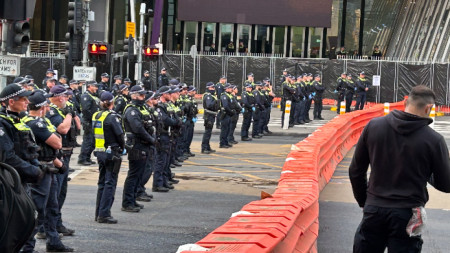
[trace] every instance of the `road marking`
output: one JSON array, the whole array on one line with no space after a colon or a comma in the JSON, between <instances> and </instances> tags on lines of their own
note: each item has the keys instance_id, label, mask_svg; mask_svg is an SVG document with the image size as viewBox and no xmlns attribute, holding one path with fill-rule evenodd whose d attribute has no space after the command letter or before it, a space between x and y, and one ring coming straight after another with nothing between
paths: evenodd
<instances>
[{"instance_id":1,"label":"road marking","mask_svg":"<svg viewBox=\"0 0 450 253\"><path fill-rule=\"evenodd\" d=\"M216 154L211 154L214 156L230 159L238 160L246 162L253 164L269 166L270 167L282 169L282 168L283 167L274 165L267 163L263 163L252 161L251 160L235 158L227 156L220 155Z\"/></svg>"},{"instance_id":2,"label":"road marking","mask_svg":"<svg viewBox=\"0 0 450 253\"><path fill-rule=\"evenodd\" d=\"M235 171L221 168L210 166L206 166L207 168L215 170L222 172L231 173L240 174L240 175L255 179L260 180L265 180L265 179L260 177L249 174L245 174L239 171ZM185 161L188 163L193 165L202 166L202 164L200 164L193 162Z\"/></svg>"}]
</instances>

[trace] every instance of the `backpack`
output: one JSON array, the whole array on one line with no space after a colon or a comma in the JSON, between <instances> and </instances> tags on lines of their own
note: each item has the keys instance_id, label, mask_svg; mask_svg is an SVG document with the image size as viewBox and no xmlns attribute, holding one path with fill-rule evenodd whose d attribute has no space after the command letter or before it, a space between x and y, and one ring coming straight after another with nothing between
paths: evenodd
<instances>
[{"instance_id":1,"label":"backpack","mask_svg":"<svg viewBox=\"0 0 450 253\"><path fill-rule=\"evenodd\" d=\"M25 243L31 236L36 224L36 217L37 213L33 201L27 193L21 182L20 177L16 170L9 165L0 162L0 252L6 253L13 252L18 252Z\"/></svg>"}]
</instances>

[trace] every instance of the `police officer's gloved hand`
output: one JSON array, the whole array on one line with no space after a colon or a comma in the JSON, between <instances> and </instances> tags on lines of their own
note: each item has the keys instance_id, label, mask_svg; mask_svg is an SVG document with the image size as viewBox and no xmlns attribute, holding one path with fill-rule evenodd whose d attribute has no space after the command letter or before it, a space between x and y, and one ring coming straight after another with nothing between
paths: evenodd
<instances>
[{"instance_id":1,"label":"police officer's gloved hand","mask_svg":"<svg viewBox=\"0 0 450 253\"><path fill-rule=\"evenodd\" d=\"M354 90L357 91L357 87L355 87Z\"/></svg>"},{"instance_id":2,"label":"police officer's gloved hand","mask_svg":"<svg viewBox=\"0 0 450 253\"><path fill-rule=\"evenodd\" d=\"M335 90L334 89L333 93L337 93L339 91Z\"/></svg>"},{"instance_id":3,"label":"police officer's gloved hand","mask_svg":"<svg viewBox=\"0 0 450 253\"><path fill-rule=\"evenodd\" d=\"M241 111L242 115L245 111L245 108L242 108Z\"/></svg>"},{"instance_id":4,"label":"police officer's gloved hand","mask_svg":"<svg viewBox=\"0 0 450 253\"><path fill-rule=\"evenodd\" d=\"M64 174L67 170L67 166L63 163L61 167L59 168L55 168L57 169L57 173L62 174Z\"/></svg>"},{"instance_id":5,"label":"police officer's gloved hand","mask_svg":"<svg viewBox=\"0 0 450 253\"><path fill-rule=\"evenodd\" d=\"M252 107L252 111L256 111L256 108L254 107Z\"/></svg>"},{"instance_id":6,"label":"police officer's gloved hand","mask_svg":"<svg viewBox=\"0 0 450 253\"><path fill-rule=\"evenodd\" d=\"M196 123L198 119L196 118L198 117L193 117L195 118L192 118L193 123Z\"/></svg>"},{"instance_id":7,"label":"police officer's gloved hand","mask_svg":"<svg viewBox=\"0 0 450 253\"><path fill-rule=\"evenodd\" d=\"M316 94L316 92L313 92L312 95L315 96Z\"/></svg>"},{"instance_id":8,"label":"police officer's gloved hand","mask_svg":"<svg viewBox=\"0 0 450 253\"><path fill-rule=\"evenodd\" d=\"M69 115L73 116L73 108L71 106L67 106L63 109L63 113L66 115L67 115L71 114Z\"/></svg>"}]
</instances>

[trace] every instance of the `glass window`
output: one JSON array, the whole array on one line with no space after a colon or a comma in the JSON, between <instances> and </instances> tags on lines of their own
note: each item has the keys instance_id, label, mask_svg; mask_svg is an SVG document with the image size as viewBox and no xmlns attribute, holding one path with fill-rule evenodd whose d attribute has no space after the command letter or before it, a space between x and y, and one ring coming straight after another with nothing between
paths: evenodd
<instances>
[{"instance_id":1,"label":"glass window","mask_svg":"<svg viewBox=\"0 0 450 253\"><path fill-rule=\"evenodd\" d=\"M246 53L250 51L250 46L251 26L249 25L238 25L238 39L239 43L237 46L239 54L240 53Z\"/></svg>"},{"instance_id":2,"label":"glass window","mask_svg":"<svg viewBox=\"0 0 450 253\"><path fill-rule=\"evenodd\" d=\"M291 56L294 57L303 57L304 41L304 27L292 27L291 32L291 50L292 48Z\"/></svg>"},{"instance_id":3,"label":"glass window","mask_svg":"<svg viewBox=\"0 0 450 253\"><path fill-rule=\"evenodd\" d=\"M269 42L270 28L269 26L259 25L258 26L257 24L255 33L256 37L255 45L256 47L254 50L255 53L271 53Z\"/></svg>"},{"instance_id":4,"label":"glass window","mask_svg":"<svg viewBox=\"0 0 450 253\"><path fill-rule=\"evenodd\" d=\"M185 22L185 34L184 47L184 51L190 51L191 47L194 45L196 45L197 37L197 22Z\"/></svg>"},{"instance_id":5,"label":"glass window","mask_svg":"<svg viewBox=\"0 0 450 253\"><path fill-rule=\"evenodd\" d=\"M204 22L203 25L203 34L202 38L203 44L203 51L212 52L217 52L217 48L215 44L216 30L216 23L210 23ZM214 48L212 48L212 44L214 44Z\"/></svg>"},{"instance_id":6,"label":"glass window","mask_svg":"<svg viewBox=\"0 0 450 253\"><path fill-rule=\"evenodd\" d=\"M361 0L347 0L347 13L346 17L345 38L345 48L348 54L353 54L354 50L358 50L359 44L360 23L361 11Z\"/></svg>"},{"instance_id":7,"label":"glass window","mask_svg":"<svg viewBox=\"0 0 450 253\"><path fill-rule=\"evenodd\" d=\"M284 54L285 50L285 45L286 33L287 27L283 26L284 27L274 27L273 35L274 33L273 40L273 53L276 54Z\"/></svg>"},{"instance_id":8,"label":"glass window","mask_svg":"<svg viewBox=\"0 0 450 253\"><path fill-rule=\"evenodd\" d=\"M309 45L308 58L321 58L322 48L322 46L323 28L309 28Z\"/></svg>"},{"instance_id":9,"label":"glass window","mask_svg":"<svg viewBox=\"0 0 450 253\"><path fill-rule=\"evenodd\" d=\"M233 24L220 24L220 48L221 52L226 52L230 51L235 52L235 48L234 44L232 40L233 30ZM232 49L231 47L232 44ZM231 41L231 45L230 43Z\"/></svg>"},{"instance_id":10,"label":"glass window","mask_svg":"<svg viewBox=\"0 0 450 253\"><path fill-rule=\"evenodd\" d=\"M337 50L338 51L339 51L340 45L340 40L342 20L342 16L343 0L333 0L332 8L331 27L332 28L327 28L327 33L326 44L323 46L326 46L326 55L322 57L330 57L330 51L332 54L332 58L336 57L334 56Z\"/></svg>"}]
</instances>

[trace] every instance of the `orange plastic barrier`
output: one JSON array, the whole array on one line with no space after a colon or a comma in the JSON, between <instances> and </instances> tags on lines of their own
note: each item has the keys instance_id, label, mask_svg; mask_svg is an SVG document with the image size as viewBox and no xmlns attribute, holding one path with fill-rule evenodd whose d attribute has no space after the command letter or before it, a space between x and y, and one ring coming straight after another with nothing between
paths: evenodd
<instances>
[{"instance_id":1,"label":"orange plastic barrier","mask_svg":"<svg viewBox=\"0 0 450 253\"><path fill-rule=\"evenodd\" d=\"M254 253L269 252L278 253L301 252L317 252L317 242L319 227L319 205L318 200L320 192L330 180L337 166L343 159L347 153L357 142L363 129L372 118L384 116L384 104L376 104L367 109L344 114L333 119L325 125L318 129L307 138L294 145L283 166L277 189L271 197L249 203L240 210L248 212L229 219L227 222L196 243L200 246L211 249L207 252L239 252ZM395 109L404 110L404 101L390 104L391 110ZM193 253L197 251L182 251L186 253Z\"/></svg>"}]
</instances>

